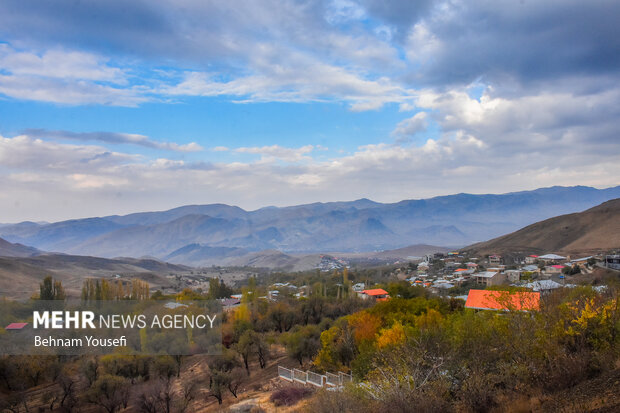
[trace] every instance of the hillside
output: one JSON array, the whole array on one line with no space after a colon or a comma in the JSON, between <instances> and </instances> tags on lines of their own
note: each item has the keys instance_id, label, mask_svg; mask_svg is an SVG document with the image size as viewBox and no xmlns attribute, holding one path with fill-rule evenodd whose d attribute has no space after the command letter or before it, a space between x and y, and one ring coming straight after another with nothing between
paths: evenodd
<instances>
[{"instance_id":1,"label":"hillside","mask_svg":"<svg viewBox=\"0 0 620 413\"><path fill-rule=\"evenodd\" d=\"M614 199L580 213L576 213L559 216L530 225L515 232L484 242L475 244L465 249L478 254L517 252L538 253L554 252L558 253L584 253L596 251L603 251L620 247L620 199Z\"/></svg>"},{"instance_id":2,"label":"hillside","mask_svg":"<svg viewBox=\"0 0 620 413\"><path fill-rule=\"evenodd\" d=\"M0 257L0 297L23 298L30 297L34 292L38 291L40 282L47 276L52 276L57 280L61 281L67 292L74 296L79 295L84 279L89 277L108 278L120 275L122 279L128 280L135 277L149 282L152 288L169 287L171 282L165 277L171 273L186 273L189 269L185 267L166 263L150 259L135 259L131 258L115 259L107 259L95 257L54 254L43 254L32 257Z\"/></svg>"},{"instance_id":3,"label":"hillside","mask_svg":"<svg viewBox=\"0 0 620 413\"><path fill-rule=\"evenodd\" d=\"M41 252L35 248L26 246L21 244L17 244L11 243L1 238L0 239L0 257L28 257L32 256L37 255Z\"/></svg>"},{"instance_id":4,"label":"hillside","mask_svg":"<svg viewBox=\"0 0 620 413\"><path fill-rule=\"evenodd\" d=\"M578 187L556 187L497 195L460 194L382 204L365 199L348 202L317 203L285 207L268 207L250 211L223 204L183 206L166 211L137 213L124 216L109 216L50 223L27 222L0 225L0 236L12 243L19 243L47 251L112 258L120 256L142 257L149 256L188 265L232 264L247 263L255 258L249 255L263 251L276 250L288 255L313 254L335 251L346 253L372 252L399 249L409 245L422 244L456 247L496 237L541 220L562 214L582 211L608 200L620 197L620 187L601 189Z\"/></svg>"}]
</instances>

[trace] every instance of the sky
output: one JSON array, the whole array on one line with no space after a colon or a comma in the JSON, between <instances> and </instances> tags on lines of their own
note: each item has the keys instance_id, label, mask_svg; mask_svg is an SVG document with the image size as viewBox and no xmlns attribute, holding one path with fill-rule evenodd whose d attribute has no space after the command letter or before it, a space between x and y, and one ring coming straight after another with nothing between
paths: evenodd
<instances>
[{"instance_id":1,"label":"sky","mask_svg":"<svg viewBox=\"0 0 620 413\"><path fill-rule=\"evenodd\" d=\"M620 1L450 1L412 0L250 1L166 0L20 1L0 0L0 222L45 221L166 209L187 204L225 203L246 209L365 198L385 203L457 193L502 193L558 185L586 185L600 188L620 185Z\"/></svg>"}]
</instances>

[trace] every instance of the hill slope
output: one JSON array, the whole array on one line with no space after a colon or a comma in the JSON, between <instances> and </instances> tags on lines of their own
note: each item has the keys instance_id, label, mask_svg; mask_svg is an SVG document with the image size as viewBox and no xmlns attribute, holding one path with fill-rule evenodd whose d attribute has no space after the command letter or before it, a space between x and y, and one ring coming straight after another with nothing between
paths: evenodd
<instances>
[{"instance_id":1,"label":"hill slope","mask_svg":"<svg viewBox=\"0 0 620 413\"><path fill-rule=\"evenodd\" d=\"M532 253L553 252L574 253L579 252L602 251L620 247L620 199L614 199L583 212L563 215L532 224L515 232L484 242L472 245L466 249L479 254L502 253L519 251Z\"/></svg>"},{"instance_id":2,"label":"hill slope","mask_svg":"<svg viewBox=\"0 0 620 413\"><path fill-rule=\"evenodd\" d=\"M35 248L26 246L21 244L14 244L0 238L0 257L28 257L32 256L37 255L41 252Z\"/></svg>"},{"instance_id":3,"label":"hill slope","mask_svg":"<svg viewBox=\"0 0 620 413\"><path fill-rule=\"evenodd\" d=\"M127 279L138 278L147 281L153 289L161 287L169 287L170 281L165 277L170 273L185 273L189 268L150 259L135 259L131 258L109 259L95 257L54 254L41 254L30 257L0 257L0 297L26 298L38 291L40 282L47 276L52 276L57 280L61 281L68 293L74 296L79 296L82 285L84 279L89 277L102 278L109 278L119 274Z\"/></svg>"}]
</instances>

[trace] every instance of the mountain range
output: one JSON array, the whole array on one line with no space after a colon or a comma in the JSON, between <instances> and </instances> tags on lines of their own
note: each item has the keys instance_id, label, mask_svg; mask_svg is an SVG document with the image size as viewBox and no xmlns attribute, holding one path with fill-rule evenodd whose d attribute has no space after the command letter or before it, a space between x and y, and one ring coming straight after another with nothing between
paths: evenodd
<instances>
[{"instance_id":1,"label":"mountain range","mask_svg":"<svg viewBox=\"0 0 620 413\"><path fill-rule=\"evenodd\" d=\"M348 202L317 203L286 207L267 207L252 211L222 204L184 206L166 211L148 212L70 220L53 223L27 222L0 225L0 236L10 242L23 244L42 250L78 255L89 255L103 257L150 257L175 263L191 265L206 265L219 260L232 262L237 257L247 257L260 251L273 250L289 254L308 254L333 251L352 253L396 249L415 244L427 244L458 247L493 238L547 218L585 210L608 200L620 197L620 186L604 189L579 186L575 187L555 187L496 195L460 194L392 203L380 203L365 199Z\"/></svg>"}]
</instances>

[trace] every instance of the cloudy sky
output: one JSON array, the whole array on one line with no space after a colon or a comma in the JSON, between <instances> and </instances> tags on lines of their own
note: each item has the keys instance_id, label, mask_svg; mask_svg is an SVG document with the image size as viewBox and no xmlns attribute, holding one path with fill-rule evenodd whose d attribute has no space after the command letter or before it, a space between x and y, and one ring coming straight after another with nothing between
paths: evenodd
<instances>
[{"instance_id":1,"label":"cloudy sky","mask_svg":"<svg viewBox=\"0 0 620 413\"><path fill-rule=\"evenodd\" d=\"M500 193L556 185L591 185L599 188L620 185L620 1L433 1L429 0L235 1L179 0L24 1L0 0L0 222L52 220L170 208L185 204L222 202L253 210L262 206L366 198L386 202L463 192Z\"/></svg>"}]
</instances>

